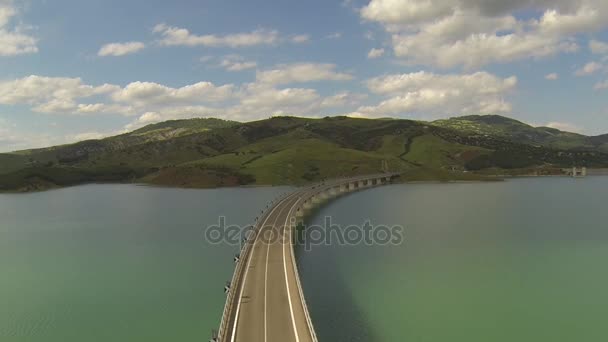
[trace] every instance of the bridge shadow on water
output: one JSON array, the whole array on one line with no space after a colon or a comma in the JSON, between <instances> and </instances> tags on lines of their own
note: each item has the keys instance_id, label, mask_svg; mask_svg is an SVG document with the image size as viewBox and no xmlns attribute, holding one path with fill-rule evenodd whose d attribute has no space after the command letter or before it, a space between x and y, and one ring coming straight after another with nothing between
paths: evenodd
<instances>
[{"instance_id":1,"label":"bridge shadow on water","mask_svg":"<svg viewBox=\"0 0 608 342\"><path fill-rule=\"evenodd\" d=\"M311 316L319 341L349 342L356 341L379 341L367 319L365 313L357 307L355 299L340 267L338 261L337 253L348 253L348 249L337 246L313 246L311 251L306 251L304 245L296 245L295 252L303 289ZM298 235L304 234L303 227L299 224Z\"/></svg>"}]
</instances>

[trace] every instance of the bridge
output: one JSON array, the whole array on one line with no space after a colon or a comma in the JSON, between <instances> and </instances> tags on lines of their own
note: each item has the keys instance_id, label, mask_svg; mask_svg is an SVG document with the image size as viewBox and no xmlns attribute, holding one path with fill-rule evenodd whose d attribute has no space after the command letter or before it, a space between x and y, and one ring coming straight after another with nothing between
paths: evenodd
<instances>
[{"instance_id":1,"label":"bridge","mask_svg":"<svg viewBox=\"0 0 608 342\"><path fill-rule=\"evenodd\" d=\"M396 174L378 174L330 181L297 190L274 202L257 220L254 229L255 234L249 234L239 256L235 257L236 266L232 281L226 285L227 298L219 330L210 341L229 342L316 342L317 338L304 296L295 258L292 234L294 233L296 219L305 215L306 211L324 201L341 194L389 183Z\"/></svg>"}]
</instances>

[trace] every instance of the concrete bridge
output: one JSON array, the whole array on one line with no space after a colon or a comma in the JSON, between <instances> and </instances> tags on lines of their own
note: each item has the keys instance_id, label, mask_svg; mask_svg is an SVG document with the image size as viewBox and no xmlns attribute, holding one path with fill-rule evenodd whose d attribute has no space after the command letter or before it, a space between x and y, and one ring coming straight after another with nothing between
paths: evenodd
<instances>
[{"instance_id":1,"label":"concrete bridge","mask_svg":"<svg viewBox=\"0 0 608 342\"><path fill-rule=\"evenodd\" d=\"M237 265L231 282L226 285L227 298L219 330L210 341L233 342L316 342L317 338L308 310L300 281L294 253L293 238L296 218L304 216L305 212L322 202L341 194L389 183L396 174L380 174L329 181L300 189L274 202L257 221L255 228L256 234L251 234L241 250L240 256L235 258Z\"/></svg>"}]
</instances>

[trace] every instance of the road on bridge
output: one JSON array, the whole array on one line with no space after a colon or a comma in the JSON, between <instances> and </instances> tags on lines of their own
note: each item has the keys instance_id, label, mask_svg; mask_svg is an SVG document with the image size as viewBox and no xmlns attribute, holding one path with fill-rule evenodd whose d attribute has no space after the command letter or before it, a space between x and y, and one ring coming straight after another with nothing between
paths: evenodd
<instances>
[{"instance_id":1,"label":"road on bridge","mask_svg":"<svg viewBox=\"0 0 608 342\"><path fill-rule=\"evenodd\" d=\"M317 341L302 292L292 245L293 221L298 210L303 210L305 200L309 202L312 197L328 189L370 178L371 176L329 182L325 184L299 190L285 197L269 209L258 224L258 231L247 254L239 262L245 263L236 283L230 289L234 298L233 302L228 301L224 331L219 341L242 342L313 342ZM377 176L373 179L381 179Z\"/></svg>"}]
</instances>

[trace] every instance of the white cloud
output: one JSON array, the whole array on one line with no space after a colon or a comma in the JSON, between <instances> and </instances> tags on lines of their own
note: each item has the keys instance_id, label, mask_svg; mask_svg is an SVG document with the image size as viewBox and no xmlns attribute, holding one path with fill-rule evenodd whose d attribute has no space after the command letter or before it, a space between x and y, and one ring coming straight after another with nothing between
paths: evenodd
<instances>
[{"instance_id":1,"label":"white cloud","mask_svg":"<svg viewBox=\"0 0 608 342\"><path fill-rule=\"evenodd\" d=\"M446 75L430 73L422 71L414 73L384 76L371 79L367 82L368 88L376 94L388 97L377 105L360 107L353 115L358 116L377 117L410 114L441 115L459 113L479 113L486 114L511 112L511 105L503 99L508 94L517 86L517 77L511 77L503 79L485 72L464 75L450 74Z\"/></svg>"},{"instance_id":2,"label":"white cloud","mask_svg":"<svg viewBox=\"0 0 608 342\"><path fill-rule=\"evenodd\" d=\"M270 115L285 115L318 116L323 109L358 105L363 95L347 93L341 93L328 97L323 97L314 89L292 87L278 88L279 84L303 82L326 79L351 79L350 75L334 72L334 66L320 64L313 67L300 65L280 66L273 70L284 71L277 74L262 76L263 82L258 81L237 86L231 84L223 85L216 85L210 82L200 82L180 87L172 87L152 82L133 82L123 87L118 85L106 84L98 86L85 84L80 78L70 78L30 76L14 80L0 81L0 105L25 105L30 107L32 111L51 114L78 115L95 115L106 114L132 116L137 118L124 128L134 129L153 122L174 119L204 116L246 121L264 118ZM304 77L297 71L315 72ZM63 139L52 143L64 143ZM230 56L233 60L238 57Z\"/></svg>"},{"instance_id":3,"label":"white cloud","mask_svg":"<svg viewBox=\"0 0 608 342\"><path fill-rule=\"evenodd\" d=\"M608 3L603 1L585 0L519 0L515 1L493 0L488 1L472 0L373 0L359 12L363 19L380 23L391 36L395 55L410 64L428 65L448 68L459 66L473 68L492 63L501 63L530 58L541 58L559 53L567 53L577 51L578 47L576 40L578 34L597 31L608 26ZM513 13L526 10L541 14L530 19L519 19Z\"/></svg>"},{"instance_id":4,"label":"white cloud","mask_svg":"<svg viewBox=\"0 0 608 342\"><path fill-rule=\"evenodd\" d=\"M257 63L253 61L248 61L244 59L244 57L237 55L226 55L222 60L219 65L226 70L234 72L247 70L252 69L257 67Z\"/></svg>"},{"instance_id":5,"label":"white cloud","mask_svg":"<svg viewBox=\"0 0 608 342\"><path fill-rule=\"evenodd\" d=\"M452 10L453 1L410 0L373 0L361 10L361 16L367 20L380 22L385 24L396 25L407 23L411 24L422 23L427 20L435 19L438 17L450 14Z\"/></svg>"},{"instance_id":6,"label":"white cloud","mask_svg":"<svg viewBox=\"0 0 608 342\"><path fill-rule=\"evenodd\" d=\"M608 80L605 81L597 83L594 87L595 90L601 90L608 89Z\"/></svg>"},{"instance_id":7,"label":"white cloud","mask_svg":"<svg viewBox=\"0 0 608 342\"><path fill-rule=\"evenodd\" d=\"M596 62L590 62L586 64L586 65L579 69L575 71L575 75L578 76L587 76L592 75L599 71L600 71L605 67L601 64Z\"/></svg>"},{"instance_id":8,"label":"white cloud","mask_svg":"<svg viewBox=\"0 0 608 342\"><path fill-rule=\"evenodd\" d=\"M368 59L373 59L378 58L384 55L385 51L383 48L379 49L373 48L369 51L368 55Z\"/></svg>"},{"instance_id":9,"label":"white cloud","mask_svg":"<svg viewBox=\"0 0 608 342\"><path fill-rule=\"evenodd\" d=\"M337 32L330 34L325 37L327 39L338 39L342 38L343 34L340 32Z\"/></svg>"},{"instance_id":10,"label":"white cloud","mask_svg":"<svg viewBox=\"0 0 608 342\"><path fill-rule=\"evenodd\" d=\"M608 43L596 40L591 40L589 43L589 47L592 52L592 53L602 55L608 55Z\"/></svg>"},{"instance_id":11,"label":"white cloud","mask_svg":"<svg viewBox=\"0 0 608 342\"><path fill-rule=\"evenodd\" d=\"M247 47L259 45L271 45L276 44L279 40L279 35L277 31L260 29L247 33L228 34L223 36L211 35L197 35L190 33L187 29L167 26L166 24L158 24L152 31L159 34L163 37L158 41L161 46L184 46L229 47L234 48Z\"/></svg>"},{"instance_id":12,"label":"white cloud","mask_svg":"<svg viewBox=\"0 0 608 342\"><path fill-rule=\"evenodd\" d=\"M19 25L15 26L11 26L10 23L18 13L12 0L4 0L0 2L0 56L14 56L18 55L36 53L38 52L37 43L37 39L23 32L24 31L23 27Z\"/></svg>"},{"instance_id":13,"label":"white cloud","mask_svg":"<svg viewBox=\"0 0 608 342\"><path fill-rule=\"evenodd\" d=\"M141 42L129 42L125 43L113 43L102 46L98 52L98 56L122 56L135 53L145 48L145 44Z\"/></svg>"},{"instance_id":14,"label":"white cloud","mask_svg":"<svg viewBox=\"0 0 608 342\"><path fill-rule=\"evenodd\" d=\"M130 104L138 106L144 106L153 104L160 105L190 104L200 102L219 102L227 100L232 96L233 86L231 85L216 86L210 82L201 82L179 88L173 88L152 82L138 82L131 82L124 88L112 94L112 98L116 101Z\"/></svg>"},{"instance_id":15,"label":"white cloud","mask_svg":"<svg viewBox=\"0 0 608 342\"><path fill-rule=\"evenodd\" d=\"M123 88L117 85L106 84L99 86L85 85L80 78L45 77L32 75L21 79L0 82L0 104L9 105L17 105L21 104L30 105L33 111L43 113L76 114L96 114L103 113L129 115L134 115L147 111L151 108L197 105L203 103L217 103L233 98L234 86L230 85L217 86L209 82L201 82L178 88L174 88L151 82L133 82ZM96 102L88 103L83 101L91 98Z\"/></svg>"},{"instance_id":16,"label":"white cloud","mask_svg":"<svg viewBox=\"0 0 608 342\"><path fill-rule=\"evenodd\" d=\"M262 83L279 85L280 84L301 83L326 80L329 81L345 81L354 79L352 75L335 71L336 65L332 64L298 63L294 64L286 64L277 66L273 69L258 72L256 78L258 82Z\"/></svg>"},{"instance_id":17,"label":"white cloud","mask_svg":"<svg viewBox=\"0 0 608 342\"><path fill-rule=\"evenodd\" d=\"M545 79L549 80L554 81L559 79L559 75L556 73L551 73L547 75L546 74Z\"/></svg>"},{"instance_id":18,"label":"white cloud","mask_svg":"<svg viewBox=\"0 0 608 342\"><path fill-rule=\"evenodd\" d=\"M53 113L62 112L71 112L77 108L76 99L85 98L100 95L107 94L118 89L118 87L106 84L101 86L96 87L84 84L80 78L43 77L33 75L27 77L10 81L0 81L0 104L12 105L19 104L28 104L34 106L33 111Z\"/></svg>"},{"instance_id":19,"label":"white cloud","mask_svg":"<svg viewBox=\"0 0 608 342\"><path fill-rule=\"evenodd\" d=\"M296 35L290 38L291 42L298 44L303 43L309 42L310 40L310 36L308 35L302 34L304 35Z\"/></svg>"},{"instance_id":20,"label":"white cloud","mask_svg":"<svg viewBox=\"0 0 608 342\"><path fill-rule=\"evenodd\" d=\"M557 129L563 131L577 133L582 133L583 129L580 127L574 124L565 122L550 122L545 125L545 127L547 127Z\"/></svg>"}]
</instances>

